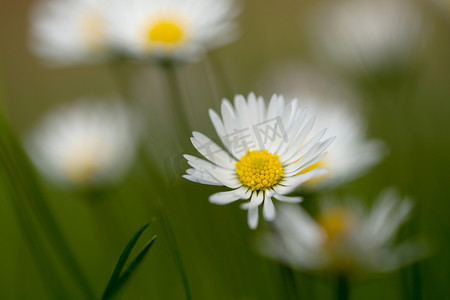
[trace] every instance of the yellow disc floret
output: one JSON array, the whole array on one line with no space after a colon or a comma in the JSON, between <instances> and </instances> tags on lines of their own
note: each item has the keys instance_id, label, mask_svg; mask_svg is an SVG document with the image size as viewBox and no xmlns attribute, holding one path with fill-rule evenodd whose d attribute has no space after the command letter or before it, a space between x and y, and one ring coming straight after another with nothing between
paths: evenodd
<instances>
[{"instance_id":1,"label":"yellow disc floret","mask_svg":"<svg viewBox=\"0 0 450 300\"><path fill-rule=\"evenodd\" d=\"M259 150L249 151L236 163L236 171L241 182L246 186L250 188L254 191L266 190L274 186L279 183L283 176L283 168L278 156L270 153L266 150L262 151Z\"/></svg>"},{"instance_id":2,"label":"yellow disc floret","mask_svg":"<svg viewBox=\"0 0 450 300\"><path fill-rule=\"evenodd\" d=\"M343 208L337 207L335 208L329 209L321 214L318 219L318 222L327 234L329 241L332 241L336 239L341 237L345 237L351 230L354 226L356 221L354 215L349 211Z\"/></svg>"},{"instance_id":3,"label":"yellow disc floret","mask_svg":"<svg viewBox=\"0 0 450 300\"><path fill-rule=\"evenodd\" d=\"M184 35L183 30L174 22L164 21L152 25L148 32L148 40L151 42L159 42L164 43L170 45L175 44L181 41Z\"/></svg>"},{"instance_id":4,"label":"yellow disc floret","mask_svg":"<svg viewBox=\"0 0 450 300\"><path fill-rule=\"evenodd\" d=\"M87 144L75 147L69 152L67 154L65 165L66 169L65 170L67 178L74 184L82 186L87 185L93 181L98 174L102 167L101 161L98 156L98 146L94 147L94 144L91 145Z\"/></svg>"}]
</instances>

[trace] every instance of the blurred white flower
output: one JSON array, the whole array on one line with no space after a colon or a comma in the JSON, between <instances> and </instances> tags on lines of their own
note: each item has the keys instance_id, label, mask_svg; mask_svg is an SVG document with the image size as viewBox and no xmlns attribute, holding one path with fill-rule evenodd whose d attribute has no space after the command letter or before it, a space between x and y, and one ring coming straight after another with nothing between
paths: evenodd
<instances>
[{"instance_id":1,"label":"blurred white flower","mask_svg":"<svg viewBox=\"0 0 450 300\"><path fill-rule=\"evenodd\" d=\"M31 15L31 47L35 53L54 65L67 65L71 64L93 62L104 59L108 54L106 27L105 21L102 16L107 0L41 0L34 8Z\"/></svg>"},{"instance_id":2,"label":"blurred white flower","mask_svg":"<svg viewBox=\"0 0 450 300\"><path fill-rule=\"evenodd\" d=\"M270 86L282 91L286 95L290 97L296 95L301 105L309 108L313 115L321 115L316 122L317 128L327 128L327 135L338 137L331 147L328 156L310 168L320 167L328 169L326 173L309 181L301 187L309 189L332 188L361 176L382 159L386 153L386 147L382 141L366 138L367 121L360 112L359 107L353 99L355 96L341 84L337 84L335 79L326 78L316 71L295 62L290 62L286 64L277 64L275 68L270 68L265 78L261 80L263 86Z\"/></svg>"},{"instance_id":3,"label":"blurred white flower","mask_svg":"<svg viewBox=\"0 0 450 300\"><path fill-rule=\"evenodd\" d=\"M233 0L114 0L109 2L106 14L108 21L108 30L111 40L117 48L126 53L142 58L156 58L186 60L196 59L209 49L224 45L236 38L236 24L234 20L240 10L240 6Z\"/></svg>"},{"instance_id":4,"label":"blurred white flower","mask_svg":"<svg viewBox=\"0 0 450 300\"><path fill-rule=\"evenodd\" d=\"M319 272L323 271L349 275L357 274L387 272L422 258L426 253L425 244L408 241L397 244L393 243L401 225L405 222L411 211L413 204L407 199L400 199L395 190L389 190L382 193L374 204L370 211L365 211L358 201L348 201L345 205L327 201L316 221L310 217L306 211L299 207L285 205L279 208L279 215L274 224L274 231L266 234L260 239L259 248L266 255L300 270Z\"/></svg>"},{"instance_id":5,"label":"blurred white flower","mask_svg":"<svg viewBox=\"0 0 450 300\"><path fill-rule=\"evenodd\" d=\"M409 0L341 0L321 4L312 16L311 32L312 38L317 41L318 47L317 52L321 54L323 49L327 55L346 68L362 69L383 66L404 62L409 55L416 53L419 46L419 40L423 27L422 16L418 8Z\"/></svg>"},{"instance_id":6,"label":"blurred white flower","mask_svg":"<svg viewBox=\"0 0 450 300\"><path fill-rule=\"evenodd\" d=\"M333 187L349 181L361 175L381 160L385 153L385 147L383 142L379 140L367 139L365 133L367 125L365 120L356 108L345 102L333 102L309 98L311 99L304 99L300 104L307 106L313 114L320 113L321 118L317 120L317 126L321 128L328 128L327 134L338 137L331 147L327 157L318 163L318 166L311 166L311 168L317 167L326 168L327 172L323 175L308 182L307 188Z\"/></svg>"},{"instance_id":7,"label":"blurred white flower","mask_svg":"<svg viewBox=\"0 0 450 300\"><path fill-rule=\"evenodd\" d=\"M194 132L191 140L194 146L207 160L200 159L189 155L184 155L191 167L183 177L192 181L210 185L225 186L233 190L211 195L209 199L211 203L223 205L239 200L250 200L240 206L248 211L248 226L253 229L257 227L259 216L259 206L263 204L263 216L268 221L274 220L276 213L272 198L285 202L300 202L302 197L290 197L286 196L304 182L325 172L324 168L316 168L305 173L302 171L319 162L326 154L325 150L333 142L334 137L321 141L327 129L322 129L312 137L308 138L315 122L315 117L308 118L308 109L300 108L296 99L286 105L283 97L274 95L266 108L263 98L250 94L247 101L242 95L235 96L234 106L227 100L223 100L221 108L222 119L213 109L209 111L211 120L220 139L227 151L224 150L206 136L198 132Z\"/></svg>"},{"instance_id":8,"label":"blurred white flower","mask_svg":"<svg viewBox=\"0 0 450 300\"><path fill-rule=\"evenodd\" d=\"M97 186L111 183L121 178L132 162L135 152L138 127L134 117L129 109L117 100L98 102L87 98L74 104L57 109L45 118L27 137L25 141L26 148L32 160L38 169L49 179L55 183L65 185L82 187Z\"/></svg>"}]
</instances>

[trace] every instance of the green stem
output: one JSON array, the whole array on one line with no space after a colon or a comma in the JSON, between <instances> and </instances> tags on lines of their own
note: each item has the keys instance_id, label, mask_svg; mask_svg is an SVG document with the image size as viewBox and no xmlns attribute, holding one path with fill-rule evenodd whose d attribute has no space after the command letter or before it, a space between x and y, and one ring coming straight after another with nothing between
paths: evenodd
<instances>
[{"instance_id":1,"label":"green stem","mask_svg":"<svg viewBox=\"0 0 450 300\"><path fill-rule=\"evenodd\" d=\"M179 82L178 80L174 63L170 61L165 61L161 64L165 74L168 87L168 91L170 95L171 108L175 115L175 124L176 128L181 140L189 140L187 139L191 134L190 127L183 104L183 99Z\"/></svg>"},{"instance_id":2,"label":"green stem","mask_svg":"<svg viewBox=\"0 0 450 300\"><path fill-rule=\"evenodd\" d=\"M120 246L113 243L119 240L126 235L125 234L122 224L129 224L128 219L125 223L119 221L118 210L115 205L118 200L114 198L115 192L109 188L94 188L83 191L80 195L84 200L86 207L88 207L91 218L95 224L99 240L103 240L105 245L104 246L106 251L111 247Z\"/></svg>"},{"instance_id":3,"label":"green stem","mask_svg":"<svg viewBox=\"0 0 450 300\"><path fill-rule=\"evenodd\" d=\"M298 291L294 272L293 272L292 268L285 266L280 264L280 269L283 280L285 286L285 290L287 295L286 299L290 299L295 300L300 298Z\"/></svg>"},{"instance_id":4,"label":"green stem","mask_svg":"<svg viewBox=\"0 0 450 300\"><path fill-rule=\"evenodd\" d=\"M186 297L187 300L192 300L191 294L190 287L186 271L183 262L174 233L167 215L160 202L162 220L168 239L170 245L176 260L178 267L179 272L182 279Z\"/></svg>"},{"instance_id":5,"label":"green stem","mask_svg":"<svg viewBox=\"0 0 450 300\"><path fill-rule=\"evenodd\" d=\"M120 94L125 101L132 103L136 101L131 84L130 78L127 68L126 70L127 65L125 59L126 58L119 57L109 63L109 67L115 83L118 89Z\"/></svg>"},{"instance_id":6,"label":"green stem","mask_svg":"<svg viewBox=\"0 0 450 300\"><path fill-rule=\"evenodd\" d=\"M159 204L158 202L161 217L163 224L164 229L167 235L169 244L175 258L182 281L185 292L186 300L192 300L190 287L187 275L182 258L181 254L178 247L174 232L171 225L166 211L159 197L158 198ZM168 187L166 187L164 182L161 178L161 174L159 174L152 163L149 159L145 152L141 152L141 160L144 166L150 185L147 185L146 188L153 187L153 189L148 192L158 191L160 196L164 199L170 199L170 193Z\"/></svg>"},{"instance_id":7,"label":"green stem","mask_svg":"<svg viewBox=\"0 0 450 300\"><path fill-rule=\"evenodd\" d=\"M206 59L205 59L210 66L211 64L212 73L214 73L216 81L221 83L221 89L226 97L232 97L235 90L232 85L225 69L224 68L222 61L218 58L211 55L207 55Z\"/></svg>"},{"instance_id":8,"label":"green stem","mask_svg":"<svg viewBox=\"0 0 450 300\"><path fill-rule=\"evenodd\" d=\"M350 289L348 277L344 275L340 274L341 275L337 275L336 281L335 292L335 299L338 300L345 300L349 299L349 295Z\"/></svg>"}]
</instances>

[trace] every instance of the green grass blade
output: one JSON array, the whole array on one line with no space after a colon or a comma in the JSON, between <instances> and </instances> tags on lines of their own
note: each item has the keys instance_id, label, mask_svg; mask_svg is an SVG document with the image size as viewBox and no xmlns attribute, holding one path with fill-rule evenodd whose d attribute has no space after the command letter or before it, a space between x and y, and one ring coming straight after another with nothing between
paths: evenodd
<instances>
[{"instance_id":1,"label":"green grass blade","mask_svg":"<svg viewBox=\"0 0 450 300\"><path fill-rule=\"evenodd\" d=\"M113 294L118 291L119 291L122 286L128 281L132 274L134 274L135 269L139 266L145 256L152 246L155 241L157 237L156 234L147 244L130 265L120 278L113 292Z\"/></svg>"},{"instance_id":2,"label":"green grass blade","mask_svg":"<svg viewBox=\"0 0 450 300\"><path fill-rule=\"evenodd\" d=\"M126 271L125 270L122 276L121 275L122 271L132 251L140 237L145 230L150 224L150 222L141 228L128 243L125 248L120 257L112 274L107 286L103 294L102 299L110 299L128 279L134 270L140 263L148 251L151 247L156 237L155 235L150 241L132 262Z\"/></svg>"}]
</instances>

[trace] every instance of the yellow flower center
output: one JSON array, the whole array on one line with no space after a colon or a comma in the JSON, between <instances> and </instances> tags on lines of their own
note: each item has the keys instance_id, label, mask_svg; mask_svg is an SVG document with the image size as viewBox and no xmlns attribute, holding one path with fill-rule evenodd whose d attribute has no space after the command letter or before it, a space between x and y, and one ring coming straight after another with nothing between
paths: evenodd
<instances>
[{"instance_id":1,"label":"yellow flower center","mask_svg":"<svg viewBox=\"0 0 450 300\"><path fill-rule=\"evenodd\" d=\"M103 147L102 143L95 141L88 140L73 147L70 152L67 153L65 169L66 175L71 182L76 185L82 186L87 185L93 181L98 174L102 167L102 165L99 157L99 153Z\"/></svg>"},{"instance_id":2,"label":"yellow flower center","mask_svg":"<svg viewBox=\"0 0 450 300\"><path fill-rule=\"evenodd\" d=\"M333 208L326 211L319 216L318 222L327 234L329 241L333 241L337 238L344 237L351 231L355 224L355 220L354 215L347 210L343 208Z\"/></svg>"},{"instance_id":3,"label":"yellow flower center","mask_svg":"<svg viewBox=\"0 0 450 300\"><path fill-rule=\"evenodd\" d=\"M174 22L168 21L163 21L165 22L160 22L155 25L151 26L148 32L148 42L159 42L164 43L170 45L176 44L182 40L184 36L184 32L180 26Z\"/></svg>"},{"instance_id":4,"label":"yellow flower center","mask_svg":"<svg viewBox=\"0 0 450 300\"><path fill-rule=\"evenodd\" d=\"M269 189L279 183L283 176L283 168L278 156L270 153L266 150L262 151L259 150L249 151L236 163L236 171L241 182L246 186L257 191Z\"/></svg>"}]
</instances>

